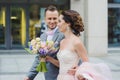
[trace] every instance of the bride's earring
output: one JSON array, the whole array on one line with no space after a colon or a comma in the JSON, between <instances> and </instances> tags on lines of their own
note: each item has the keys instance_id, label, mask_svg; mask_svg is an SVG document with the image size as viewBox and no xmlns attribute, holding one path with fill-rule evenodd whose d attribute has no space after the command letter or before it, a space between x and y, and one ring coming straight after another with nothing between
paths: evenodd
<instances>
[{"instance_id":1,"label":"bride's earring","mask_svg":"<svg viewBox=\"0 0 120 80\"><path fill-rule=\"evenodd\" d=\"M70 31L70 29L68 25L66 28L67 31Z\"/></svg>"}]
</instances>

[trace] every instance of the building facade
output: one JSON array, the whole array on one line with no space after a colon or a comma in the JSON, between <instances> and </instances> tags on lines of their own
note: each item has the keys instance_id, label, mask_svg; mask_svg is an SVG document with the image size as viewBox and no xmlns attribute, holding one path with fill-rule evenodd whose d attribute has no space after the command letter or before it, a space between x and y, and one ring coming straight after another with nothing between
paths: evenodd
<instances>
[{"instance_id":1,"label":"building facade","mask_svg":"<svg viewBox=\"0 0 120 80\"><path fill-rule=\"evenodd\" d=\"M18 43L19 44L23 46L22 47L26 46L28 41L32 38L36 37L37 34L39 34L39 25L44 16L42 15L44 14L43 12L46 6L53 4L57 6L59 10L59 11L67 9L72 9L78 11L82 17L85 25L85 30L82 34L82 40L84 43L90 56L103 56L108 54L110 50L111 51L116 51L120 49L120 26L119 22L120 18L120 8L119 3L120 5L120 0L19 0L21 1L12 0L13 2L6 1L0 0L0 26L1 32L0 34L4 34L0 36L2 39L0 38L0 43L1 49L4 48L9 49L19 47ZM1 25L2 26L6 27L6 29L2 29ZM13 16L17 14L17 18ZM18 30L18 31L15 30L19 29ZM16 47L15 45L16 43Z\"/></svg>"},{"instance_id":2,"label":"building facade","mask_svg":"<svg viewBox=\"0 0 120 80\"><path fill-rule=\"evenodd\" d=\"M70 1L68 0L0 0L0 49L22 49L27 46L28 41L37 36L40 36L40 31L41 23L44 18L44 12L45 8L49 5L55 5L59 10L60 11L66 9L70 9Z\"/></svg>"}]
</instances>

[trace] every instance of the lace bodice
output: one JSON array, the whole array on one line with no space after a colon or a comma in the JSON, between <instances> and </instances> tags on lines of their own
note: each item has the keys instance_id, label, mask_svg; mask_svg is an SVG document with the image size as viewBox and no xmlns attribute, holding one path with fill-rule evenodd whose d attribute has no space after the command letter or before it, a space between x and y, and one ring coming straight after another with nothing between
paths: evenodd
<instances>
[{"instance_id":1,"label":"lace bodice","mask_svg":"<svg viewBox=\"0 0 120 80\"><path fill-rule=\"evenodd\" d=\"M72 67L77 65L79 61L79 59L78 55L74 52L70 51L66 49L64 50L62 50L58 52L57 56L60 63L60 65L59 74L63 74L67 73L68 70L72 68Z\"/></svg>"}]
</instances>

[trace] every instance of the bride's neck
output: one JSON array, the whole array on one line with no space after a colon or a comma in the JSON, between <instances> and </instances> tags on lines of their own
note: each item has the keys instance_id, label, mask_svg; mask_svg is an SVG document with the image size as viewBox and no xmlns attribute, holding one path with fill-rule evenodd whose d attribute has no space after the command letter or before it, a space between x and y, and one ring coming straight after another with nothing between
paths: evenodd
<instances>
[{"instance_id":1,"label":"bride's neck","mask_svg":"<svg viewBox=\"0 0 120 80\"><path fill-rule=\"evenodd\" d=\"M73 31L66 31L64 34L66 39L68 39L72 36L73 36L75 35L71 32Z\"/></svg>"}]
</instances>

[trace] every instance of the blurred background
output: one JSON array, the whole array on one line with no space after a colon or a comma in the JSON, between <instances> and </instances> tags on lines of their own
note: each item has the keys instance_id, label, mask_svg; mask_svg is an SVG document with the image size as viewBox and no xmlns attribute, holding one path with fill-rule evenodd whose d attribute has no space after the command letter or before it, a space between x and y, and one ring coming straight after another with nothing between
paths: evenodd
<instances>
[{"instance_id":1,"label":"blurred background","mask_svg":"<svg viewBox=\"0 0 120 80\"><path fill-rule=\"evenodd\" d=\"M22 80L31 66L32 63L35 55L32 55L28 53L23 49L27 47L28 47L28 42L32 39L40 36L40 31L43 27L44 31L46 29L42 22L44 22L44 12L45 8L49 5L55 5L58 9L60 13L62 10L71 9L78 11L82 17L84 22L85 27L85 31L83 32L81 36L89 55L91 61L94 62L104 62L109 65L112 71L114 79L112 80L119 80L120 72L120 58L119 60L120 54L120 0L0 0L0 80L7 80L7 77L11 77L11 80ZM36 80L40 80L38 79L40 78L36 79Z\"/></svg>"}]
</instances>

